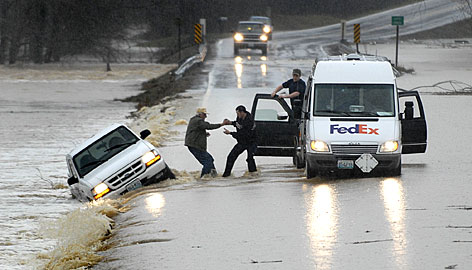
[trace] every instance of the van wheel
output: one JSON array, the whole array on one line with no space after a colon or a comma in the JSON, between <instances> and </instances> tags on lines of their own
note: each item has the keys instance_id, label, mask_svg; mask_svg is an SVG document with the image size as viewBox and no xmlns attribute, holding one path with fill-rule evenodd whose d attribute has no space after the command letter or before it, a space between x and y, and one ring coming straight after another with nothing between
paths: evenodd
<instances>
[{"instance_id":1,"label":"van wheel","mask_svg":"<svg viewBox=\"0 0 472 270\"><path fill-rule=\"evenodd\" d=\"M297 147L295 146L294 152L293 155L293 165L296 166L297 169L300 169L305 167L305 163L303 161L301 157L301 153L296 150Z\"/></svg>"},{"instance_id":2,"label":"van wheel","mask_svg":"<svg viewBox=\"0 0 472 270\"><path fill-rule=\"evenodd\" d=\"M294 165L298 168L296 169L301 169L305 168L305 164L299 156L297 154L297 164Z\"/></svg>"},{"instance_id":3,"label":"van wheel","mask_svg":"<svg viewBox=\"0 0 472 270\"><path fill-rule=\"evenodd\" d=\"M235 44L234 46L234 54L235 56L239 55L239 49Z\"/></svg>"},{"instance_id":4,"label":"van wheel","mask_svg":"<svg viewBox=\"0 0 472 270\"><path fill-rule=\"evenodd\" d=\"M306 173L307 179L313 178L317 176L318 173L317 172L315 169L311 168L310 164L307 160L306 163Z\"/></svg>"}]
</instances>

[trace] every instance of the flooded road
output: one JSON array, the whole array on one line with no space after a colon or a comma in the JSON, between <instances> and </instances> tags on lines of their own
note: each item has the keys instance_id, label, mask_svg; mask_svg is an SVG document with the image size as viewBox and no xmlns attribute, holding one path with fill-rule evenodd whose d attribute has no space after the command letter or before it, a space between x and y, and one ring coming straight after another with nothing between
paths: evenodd
<instances>
[{"instance_id":1,"label":"flooded road","mask_svg":"<svg viewBox=\"0 0 472 270\"><path fill-rule=\"evenodd\" d=\"M289 158L255 157L261 175L250 177L246 172L245 154L240 156L230 178L196 179L175 185L144 190L128 202L130 210L116 217L117 226L110 241L113 247L100 253L105 258L93 269L251 269L468 269L472 267L472 215L470 159L467 152L472 123L463 116L470 111L471 96L449 96L433 95L438 89L426 88L422 94L428 125L428 149L426 154L403 156L402 176L396 177L347 178L323 178L305 179L303 170L294 169ZM239 57L233 57L231 40L221 40L217 47L218 56L203 67L209 72L207 85L188 92L192 99L183 101L182 110L177 110L176 119L189 119L197 106L206 106L210 113L207 120L213 123L219 122L224 118L234 119L234 108L241 104L250 107L255 93L269 93L279 84L289 78L292 68L300 68L304 80L316 56L324 54L322 35L319 42L298 44L289 40L277 40L275 34L267 57L261 56L259 51L243 51ZM437 46L406 44L400 48L408 57L400 58L402 65L415 68L415 74L402 76L398 80L399 87L410 89L419 85L432 85L445 77L471 84L470 75L471 47L466 47L450 50L441 45ZM170 166L180 171L199 171L201 167L183 145L185 126L176 126L177 135L161 149ZM219 129L210 131L208 151L214 156L217 170L222 173L227 154L236 142ZM377 48L373 46L368 50L394 52L394 43Z\"/></svg>"},{"instance_id":2,"label":"flooded road","mask_svg":"<svg viewBox=\"0 0 472 270\"><path fill-rule=\"evenodd\" d=\"M221 40L217 46L217 57L202 67L209 73L207 85L197 86L185 94L190 98L177 100L169 105L176 110L170 121L171 135L163 144L160 150L167 163L176 171L178 179L129 194L120 201L119 214L115 216L110 237L97 250L98 258L92 256L80 258L91 264L101 260L93 269L424 269L467 269L472 267L471 173L468 169L471 164L468 147L472 124L465 115L470 111L471 96L441 96L422 93L428 125L428 151L422 155L404 156L402 176L393 178L323 178L305 179L304 172L293 167L290 158L255 157L260 175L250 176L246 174L245 154L239 157L231 178L198 179L199 164L182 144L186 125L173 124L191 118L197 106L206 106L210 113L208 121L216 123L226 118L235 119L235 106L242 104L249 108L255 93L268 93L290 76L293 67L301 68L304 81L316 56L323 55L323 43L337 35L333 32L330 37L321 37L318 43L300 40L294 43L274 37L267 57L261 57L258 51L245 51L238 57L233 57L231 40ZM64 260L87 253L61 247L63 242L93 246L95 242L79 240L95 232L84 229L97 225L93 215L75 215L77 209L88 208L71 198L65 183L66 169L64 156L76 144L113 122L133 121L125 117L133 110L133 105L112 100L136 94L137 84L144 77L130 72L113 79L106 78L94 79L78 76L66 80L60 76L52 78L34 75L8 76L0 82L2 95L0 99L1 126L0 187L0 265L8 269L38 269L35 259L47 259L55 262L59 270ZM399 86L407 89L420 85L431 85L437 82L437 75L471 84L470 73L471 49L466 47L449 50L428 51L427 47L405 48L400 50L410 51L409 58L400 58L403 65L415 67L416 75L407 75L398 79ZM221 175L227 155L236 141L218 129L211 131L208 150L214 156L217 169ZM71 237L66 240L42 236L47 228ZM42 255L58 247L59 251L49 256ZM391 44L379 49L394 51ZM162 112L159 107L148 119ZM56 225L43 227L49 221Z\"/></svg>"},{"instance_id":3,"label":"flooded road","mask_svg":"<svg viewBox=\"0 0 472 270\"><path fill-rule=\"evenodd\" d=\"M0 211L0 264L2 269L19 269L31 267L30 262L40 253L52 248L56 245L55 241L43 237L40 233L40 223L55 220L74 209L81 207L80 203L72 199L66 182L67 170L65 163L65 155L76 145L111 123L129 121L125 118L134 110L134 104L114 101L138 93L139 84L142 80L161 74L170 68L158 72L159 66L141 66L136 72L135 67L131 65L126 68L115 67L115 71L107 75L100 66L77 67L45 67L41 69L0 68L0 115L1 119L0 124Z\"/></svg>"}]
</instances>

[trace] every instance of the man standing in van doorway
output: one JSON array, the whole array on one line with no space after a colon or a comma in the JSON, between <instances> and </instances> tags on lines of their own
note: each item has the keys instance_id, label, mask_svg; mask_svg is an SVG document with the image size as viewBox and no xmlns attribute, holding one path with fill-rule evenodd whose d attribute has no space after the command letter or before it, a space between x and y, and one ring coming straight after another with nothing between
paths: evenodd
<instances>
[{"instance_id":1,"label":"man standing in van doorway","mask_svg":"<svg viewBox=\"0 0 472 270\"><path fill-rule=\"evenodd\" d=\"M191 118L187 127L185 138L185 145L194 156L203 166L201 173L201 178L205 175L209 174L213 177L217 177L217 173L214 164L214 160L210 153L207 152L207 137L211 134L205 131L215 129L232 122L226 118L222 123L216 124L212 124L206 121L205 120L208 114L206 108L201 107L196 110L196 115Z\"/></svg>"},{"instance_id":2,"label":"man standing in van doorway","mask_svg":"<svg viewBox=\"0 0 472 270\"><path fill-rule=\"evenodd\" d=\"M306 87L306 83L301 79L301 70L297 68L292 70L292 76L293 78L276 87L276 89L270 94L273 98L278 92L284 88L289 88L289 94L285 94L279 95L279 98L290 98L291 106L294 112L295 118L300 119L301 117L301 108Z\"/></svg>"}]
</instances>

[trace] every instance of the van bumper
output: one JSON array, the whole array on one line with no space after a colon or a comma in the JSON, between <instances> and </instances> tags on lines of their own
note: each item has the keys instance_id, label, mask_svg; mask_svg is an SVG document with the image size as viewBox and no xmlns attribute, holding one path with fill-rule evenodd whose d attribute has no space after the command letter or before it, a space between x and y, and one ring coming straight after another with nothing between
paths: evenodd
<instances>
[{"instance_id":1,"label":"van bumper","mask_svg":"<svg viewBox=\"0 0 472 270\"><path fill-rule=\"evenodd\" d=\"M362 155L361 154L349 155L340 155L312 153L306 153L306 161L311 166L309 167L317 171L356 171L363 172L355 165L355 161ZM397 154L372 154L372 156L378 161L378 165L369 173L382 172L380 171L392 170L397 169L401 162L401 154L399 153ZM338 169L337 165L339 160L354 160L354 167L352 170L346 169Z\"/></svg>"}]
</instances>

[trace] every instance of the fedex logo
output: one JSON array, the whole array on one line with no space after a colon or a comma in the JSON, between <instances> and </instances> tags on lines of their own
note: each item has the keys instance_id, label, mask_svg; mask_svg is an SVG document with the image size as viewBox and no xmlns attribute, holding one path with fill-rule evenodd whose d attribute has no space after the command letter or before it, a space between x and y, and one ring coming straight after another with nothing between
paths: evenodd
<instances>
[{"instance_id":1,"label":"fedex logo","mask_svg":"<svg viewBox=\"0 0 472 270\"><path fill-rule=\"evenodd\" d=\"M344 134L348 133L353 134L370 134L379 135L379 129L377 128L370 128L365 124L356 124L355 126L349 127L341 127L337 124L333 125L330 125L330 134L332 134L336 132L340 134Z\"/></svg>"}]
</instances>

